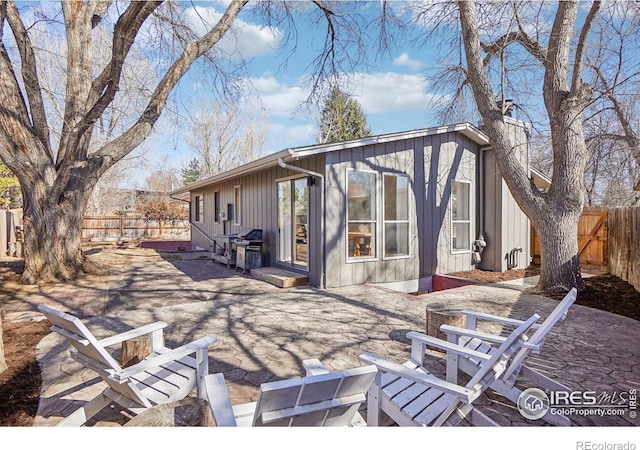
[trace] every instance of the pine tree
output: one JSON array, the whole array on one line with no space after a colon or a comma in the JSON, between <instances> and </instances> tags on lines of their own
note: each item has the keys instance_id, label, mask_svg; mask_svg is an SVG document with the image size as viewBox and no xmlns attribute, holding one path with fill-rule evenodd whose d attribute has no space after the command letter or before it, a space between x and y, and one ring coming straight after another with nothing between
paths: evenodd
<instances>
[{"instance_id":1,"label":"pine tree","mask_svg":"<svg viewBox=\"0 0 640 450\"><path fill-rule=\"evenodd\" d=\"M182 179L184 184L188 184L193 183L199 180L202 174L199 162L196 158L193 158L187 165L182 167L181 172Z\"/></svg>"},{"instance_id":2,"label":"pine tree","mask_svg":"<svg viewBox=\"0 0 640 450\"><path fill-rule=\"evenodd\" d=\"M368 127L366 117L360 104L346 93L336 87L328 95L325 100L319 125L320 133L318 143L327 143L336 142L364 137L371 135L371 129Z\"/></svg>"}]
</instances>

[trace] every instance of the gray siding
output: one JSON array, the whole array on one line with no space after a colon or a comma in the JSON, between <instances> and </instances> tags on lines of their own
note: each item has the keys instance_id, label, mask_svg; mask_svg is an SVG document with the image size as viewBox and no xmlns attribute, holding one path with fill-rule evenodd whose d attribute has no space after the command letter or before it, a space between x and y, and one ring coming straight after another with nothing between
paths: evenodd
<instances>
[{"instance_id":1,"label":"gray siding","mask_svg":"<svg viewBox=\"0 0 640 450\"><path fill-rule=\"evenodd\" d=\"M451 216L450 209L452 180L470 182L471 240L475 239L476 227L476 187L478 146L460 134L451 133L404 140L327 153L327 229L328 243L327 266L327 287L334 287L365 283L398 283L413 281L416 291L421 280L429 280L435 273L447 273L471 269L471 249L464 252L451 252ZM378 233L377 257L375 261L347 261L347 216L346 205L347 169L371 171L378 173L377 223ZM410 203L410 254L409 258L384 260L382 253L382 203L381 176L385 173L408 174L411 186Z\"/></svg>"},{"instance_id":2,"label":"gray siding","mask_svg":"<svg viewBox=\"0 0 640 450\"><path fill-rule=\"evenodd\" d=\"M425 211L424 222L426 239L422 240L423 252L425 256L421 277L429 277L435 274L444 274L472 269L471 260L471 249L452 252L452 231L451 198L453 181L470 182L470 240L474 241L476 234L476 193L477 189L476 174L478 146L460 134L435 135L427 141L424 148L425 168Z\"/></svg>"},{"instance_id":3,"label":"gray siding","mask_svg":"<svg viewBox=\"0 0 640 450\"><path fill-rule=\"evenodd\" d=\"M192 209L192 220L195 214L194 201L196 196L204 195L204 223L196 223L192 230L192 241L195 246L210 250L210 241L203 236L203 232L210 237L217 234L237 233L244 229L258 228L263 230L263 238L266 242L268 255L262 265L276 265L278 232L277 213L276 181L280 179L295 176L307 177L305 174L282 168L278 166L233 179L210 185L191 192ZM321 244L320 233L320 213L321 183L309 188L309 279L313 285L320 285L320 270L321 266L319 252ZM214 192L219 191L221 211L227 212L227 204L234 204L234 187L241 185L241 225L235 225L235 210L233 220L216 222L214 215ZM324 170L324 156L320 155L291 163L293 165L322 174Z\"/></svg>"},{"instance_id":4,"label":"gray siding","mask_svg":"<svg viewBox=\"0 0 640 450\"><path fill-rule=\"evenodd\" d=\"M414 140L401 141L379 144L328 153L326 161L327 179L327 287L333 287L367 283L386 283L419 279L419 260L415 196L410 193L409 198L410 205L409 258L383 259L382 252L382 174L408 175L411 190L415 189L414 168ZM347 235L347 169L369 171L377 173L377 187L376 206L377 216L375 261L347 261L348 240Z\"/></svg>"},{"instance_id":5,"label":"gray siding","mask_svg":"<svg viewBox=\"0 0 640 450\"><path fill-rule=\"evenodd\" d=\"M516 203L500 173L495 156L492 149L484 151L483 172L484 184L483 199L484 205L483 232L487 245L482 254L481 269L502 272L507 270L507 257L510 251L518 246L524 250L518 253L518 269L526 268L529 264L531 259L530 250L530 229L529 220ZM513 119L506 118L510 126L511 138L515 145L514 150L525 170L529 173L529 156L528 133L523 124Z\"/></svg>"}]
</instances>

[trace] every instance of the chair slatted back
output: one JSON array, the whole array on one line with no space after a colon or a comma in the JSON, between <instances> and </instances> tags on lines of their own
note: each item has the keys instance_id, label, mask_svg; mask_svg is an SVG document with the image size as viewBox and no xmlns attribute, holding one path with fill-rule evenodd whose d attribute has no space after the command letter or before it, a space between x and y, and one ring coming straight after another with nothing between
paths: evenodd
<instances>
[{"instance_id":1,"label":"chair slatted back","mask_svg":"<svg viewBox=\"0 0 640 450\"><path fill-rule=\"evenodd\" d=\"M577 300L577 291L574 287L564 298L533 334L527 342L533 345L541 345L551 328L558 322L566 317L569 308ZM508 369L504 375L504 379L510 382L514 382L525 360L531 354L532 349L524 347L517 354L514 358Z\"/></svg>"},{"instance_id":2,"label":"chair slatted back","mask_svg":"<svg viewBox=\"0 0 640 450\"><path fill-rule=\"evenodd\" d=\"M118 362L113 358L88 329L77 317L54 309L41 304L38 308L45 316L52 325L52 330L65 337L68 342L73 346L76 352L74 359L80 360L82 363L99 372L105 371L115 373L121 372L122 368Z\"/></svg>"},{"instance_id":3,"label":"chair slatted back","mask_svg":"<svg viewBox=\"0 0 640 450\"><path fill-rule=\"evenodd\" d=\"M536 313L516 328L498 348L491 355L490 359L480 363L479 369L467 384L467 388L475 390L479 393L483 391L492 381L502 376L508 368L509 361L514 353L521 348L525 341L525 334L535 323L540 318Z\"/></svg>"},{"instance_id":4,"label":"chair slatted back","mask_svg":"<svg viewBox=\"0 0 640 450\"><path fill-rule=\"evenodd\" d=\"M377 370L375 366L362 367L296 379L279 381L262 384L260 390L253 421L253 426L348 426L352 421L360 406L366 399L366 394L375 376Z\"/></svg>"}]
</instances>

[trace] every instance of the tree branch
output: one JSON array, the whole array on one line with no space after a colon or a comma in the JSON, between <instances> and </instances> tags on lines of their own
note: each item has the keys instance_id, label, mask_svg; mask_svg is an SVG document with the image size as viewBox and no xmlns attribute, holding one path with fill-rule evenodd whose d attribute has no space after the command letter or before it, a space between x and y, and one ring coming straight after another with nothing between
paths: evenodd
<instances>
[{"instance_id":1,"label":"tree branch","mask_svg":"<svg viewBox=\"0 0 640 450\"><path fill-rule=\"evenodd\" d=\"M585 48L585 44L590 31L601 5L601 1L594 1L586 18L583 26L580 35L574 58L574 64L572 78L571 90L574 94L578 94L582 89L582 78L583 59Z\"/></svg>"},{"instance_id":2,"label":"tree branch","mask_svg":"<svg viewBox=\"0 0 640 450\"><path fill-rule=\"evenodd\" d=\"M36 60L31 42L24 25L21 20L16 6L13 0L6 2L6 18L11 28L17 44L21 59L21 71L25 89L31 114L31 124L33 131L49 154L51 154L50 136L43 98L41 93Z\"/></svg>"},{"instance_id":3,"label":"tree branch","mask_svg":"<svg viewBox=\"0 0 640 450\"><path fill-rule=\"evenodd\" d=\"M248 2L248 0L233 0L214 28L200 38L189 43L182 53L165 74L154 91L144 111L135 124L121 135L94 153L90 155L90 159L101 159L101 170L103 171L124 157L140 144L150 133L154 124L160 116L169 94L181 78L189 69L192 63L217 44L231 27L240 12Z\"/></svg>"}]
</instances>

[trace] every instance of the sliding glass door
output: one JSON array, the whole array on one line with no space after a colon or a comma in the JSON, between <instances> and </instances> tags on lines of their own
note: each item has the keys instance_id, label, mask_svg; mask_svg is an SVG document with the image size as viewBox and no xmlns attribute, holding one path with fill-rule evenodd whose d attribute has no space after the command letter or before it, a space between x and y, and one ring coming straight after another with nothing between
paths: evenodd
<instances>
[{"instance_id":1,"label":"sliding glass door","mask_svg":"<svg viewBox=\"0 0 640 450\"><path fill-rule=\"evenodd\" d=\"M278 263L307 268L308 264L308 192L307 181L306 177L277 182L278 212Z\"/></svg>"}]
</instances>

